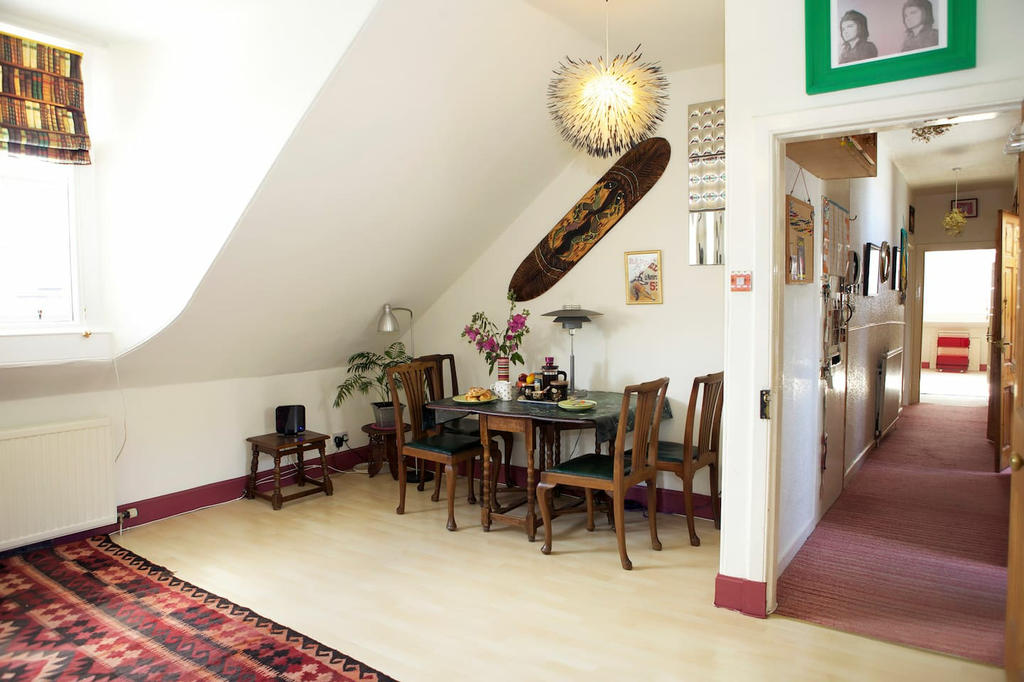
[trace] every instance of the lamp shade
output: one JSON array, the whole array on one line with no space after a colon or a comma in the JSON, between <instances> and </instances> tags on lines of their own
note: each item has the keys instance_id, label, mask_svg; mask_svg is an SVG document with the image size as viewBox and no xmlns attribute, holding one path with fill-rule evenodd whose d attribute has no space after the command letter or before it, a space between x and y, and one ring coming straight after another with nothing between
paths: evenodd
<instances>
[{"instance_id":1,"label":"lamp shade","mask_svg":"<svg viewBox=\"0 0 1024 682\"><path fill-rule=\"evenodd\" d=\"M560 323L564 329L576 329L581 328L584 322L591 322L592 317L600 316L603 314L598 312L584 309L577 305L567 305L561 309L542 314L545 316L554 316L554 323Z\"/></svg>"},{"instance_id":2,"label":"lamp shade","mask_svg":"<svg viewBox=\"0 0 1024 682\"><path fill-rule=\"evenodd\" d=\"M390 304L384 304L382 312L378 320L377 327L378 333L390 333L399 331L400 327L397 319L392 311Z\"/></svg>"}]
</instances>

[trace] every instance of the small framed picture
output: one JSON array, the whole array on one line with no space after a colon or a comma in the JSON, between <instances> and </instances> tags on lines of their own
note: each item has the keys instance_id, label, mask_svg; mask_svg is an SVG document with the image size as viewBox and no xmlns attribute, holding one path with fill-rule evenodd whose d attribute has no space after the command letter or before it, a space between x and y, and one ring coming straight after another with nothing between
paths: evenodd
<instances>
[{"instance_id":1,"label":"small framed picture","mask_svg":"<svg viewBox=\"0 0 1024 682\"><path fill-rule=\"evenodd\" d=\"M950 205L950 210L957 209L967 218L976 218L978 215L978 200L974 198L967 199L951 200Z\"/></svg>"},{"instance_id":2,"label":"small framed picture","mask_svg":"<svg viewBox=\"0 0 1024 682\"><path fill-rule=\"evenodd\" d=\"M910 234L914 234L915 230L915 208L913 205L909 205L908 231Z\"/></svg>"},{"instance_id":3,"label":"small framed picture","mask_svg":"<svg viewBox=\"0 0 1024 682\"><path fill-rule=\"evenodd\" d=\"M661 250L652 251L633 251L625 253L626 287L626 304L662 304L662 300Z\"/></svg>"},{"instance_id":4,"label":"small framed picture","mask_svg":"<svg viewBox=\"0 0 1024 682\"><path fill-rule=\"evenodd\" d=\"M976 0L805 0L806 92L813 94L919 77L974 67L976 62Z\"/></svg>"},{"instance_id":5,"label":"small framed picture","mask_svg":"<svg viewBox=\"0 0 1024 682\"><path fill-rule=\"evenodd\" d=\"M864 247L863 270L863 296L878 296L879 291L881 258L880 253L880 246L870 243L865 243Z\"/></svg>"},{"instance_id":6,"label":"small framed picture","mask_svg":"<svg viewBox=\"0 0 1024 682\"><path fill-rule=\"evenodd\" d=\"M814 282L814 264L815 260L814 239L814 209L812 205L790 195L786 195L786 220L787 224L786 243L787 253L786 284L809 284Z\"/></svg>"}]
</instances>

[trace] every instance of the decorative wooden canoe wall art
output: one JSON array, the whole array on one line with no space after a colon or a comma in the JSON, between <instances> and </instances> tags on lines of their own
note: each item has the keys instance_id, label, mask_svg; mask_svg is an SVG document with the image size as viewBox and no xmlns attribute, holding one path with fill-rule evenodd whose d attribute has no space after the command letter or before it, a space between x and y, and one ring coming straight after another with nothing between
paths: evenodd
<instances>
[{"instance_id":1,"label":"decorative wooden canoe wall art","mask_svg":"<svg viewBox=\"0 0 1024 682\"><path fill-rule=\"evenodd\" d=\"M523 261L513 275L509 287L517 301L530 300L542 294L552 287L651 189L664 172L671 155L671 146L665 138L650 138L638 144L619 159L570 210Z\"/></svg>"}]
</instances>

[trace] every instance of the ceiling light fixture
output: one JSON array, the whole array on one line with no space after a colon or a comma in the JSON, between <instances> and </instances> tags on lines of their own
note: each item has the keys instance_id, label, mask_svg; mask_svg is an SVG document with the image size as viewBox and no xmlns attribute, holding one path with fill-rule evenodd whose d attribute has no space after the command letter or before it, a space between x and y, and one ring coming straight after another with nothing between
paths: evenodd
<instances>
[{"instance_id":1,"label":"ceiling light fixture","mask_svg":"<svg viewBox=\"0 0 1024 682\"><path fill-rule=\"evenodd\" d=\"M605 56L594 62L566 57L567 64L560 63L548 87L548 109L560 134L573 147L594 156L607 157L620 154L652 135L665 115L668 96L667 91L668 82L657 63L641 63L640 44L631 53L610 59L608 35L608 0L606 0Z\"/></svg>"},{"instance_id":2,"label":"ceiling light fixture","mask_svg":"<svg viewBox=\"0 0 1024 682\"><path fill-rule=\"evenodd\" d=\"M914 128L912 130L912 140L926 143L930 142L933 138L941 136L950 130L954 124L941 124L939 125L931 125Z\"/></svg>"},{"instance_id":3,"label":"ceiling light fixture","mask_svg":"<svg viewBox=\"0 0 1024 682\"><path fill-rule=\"evenodd\" d=\"M962 212L958 209L958 178L961 167L954 167L953 170L956 177L953 207L946 215L943 220L944 229L947 234L953 237L958 237L962 232L963 228L966 223L966 218Z\"/></svg>"}]
</instances>

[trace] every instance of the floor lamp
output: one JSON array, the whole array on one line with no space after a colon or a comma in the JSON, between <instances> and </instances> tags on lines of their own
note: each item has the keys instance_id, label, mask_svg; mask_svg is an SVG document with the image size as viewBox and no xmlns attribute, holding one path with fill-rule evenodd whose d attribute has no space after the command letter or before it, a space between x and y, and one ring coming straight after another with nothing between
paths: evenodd
<instances>
[{"instance_id":1,"label":"floor lamp","mask_svg":"<svg viewBox=\"0 0 1024 682\"><path fill-rule=\"evenodd\" d=\"M574 337L576 330L582 327L584 322L592 322L591 317L603 315L594 311L583 309L578 305L566 305L562 309L542 314L546 316L555 316L554 322L561 324L563 329L568 329L570 337L569 395L569 397L585 397L587 392L581 389L577 389L575 385L575 378Z\"/></svg>"}]
</instances>

